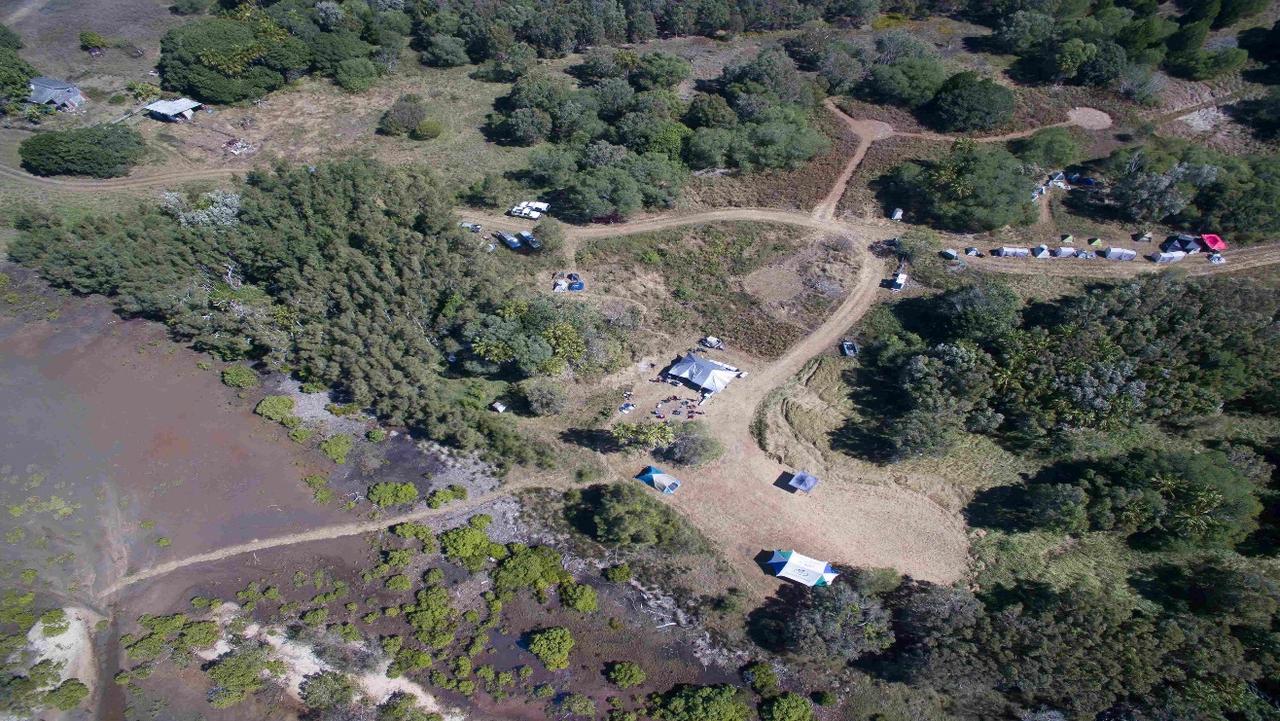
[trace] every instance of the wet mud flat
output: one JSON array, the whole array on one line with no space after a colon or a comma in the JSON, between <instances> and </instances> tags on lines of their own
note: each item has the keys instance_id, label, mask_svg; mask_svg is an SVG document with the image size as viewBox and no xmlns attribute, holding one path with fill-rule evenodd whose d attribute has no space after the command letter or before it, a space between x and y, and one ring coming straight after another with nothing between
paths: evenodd
<instances>
[{"instance_id":1,"label":"wet mud flat","mask_svg":"<svg viewBox=\"0 0 1280 721\"><path fill-rule=\"evenodd\" d=\"M216 369L202 370L197 364L208 359L170 340L162 324L119 318L103 298L64 298L28 282L22 292L48 294L45 310L36 316L0 303L0 453L9 483L0 483L0 501L7 505L27 503L33 510L16 519L5 513L0 532L24 525L27 544L6 544L6 560L40 562L23 556L33 537L48 537L50 552L75 554L75 562L61 567L84 591L105 586L120 575L161 562L257 538L349 520L349 514L315 504L300 478L310 472L328 472L334 465L320 455L289 442L281 429L253 416L249 404L221 383ZM54 495L74 510L67 516L62 506L45 513Z\"/></svg>"}]
</instances>

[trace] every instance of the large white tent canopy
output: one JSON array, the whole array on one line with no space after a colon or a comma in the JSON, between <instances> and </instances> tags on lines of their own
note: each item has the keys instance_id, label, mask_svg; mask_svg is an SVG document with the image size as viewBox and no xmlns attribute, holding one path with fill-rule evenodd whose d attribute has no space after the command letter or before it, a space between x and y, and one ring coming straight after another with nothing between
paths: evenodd
<instances>
[{"instance_id":1,"label":"large white tent canopy","mask_svg":"<svg viewBox=\"0 0 1280 721\"><path fill-rule=\"evenodd\" d=\"M730 366L699 356L694 353L688 353L675 362L669 370L668 375L684 379L701 389L709 393L715 393L721 391L738 375L738 371Z\"/></svg>"},{"instance_id":2,"label":"large white tent canopy","mask_svg":"<svg viewBox=\"0 0 1280 721\"><path fill-rule=\"evenodd\" d=\"M774 575L801 583L807 586L829 586L838 575L828 562L809 557L792 550L776 550L767 563Z\"/></svg>"}]
</instances>

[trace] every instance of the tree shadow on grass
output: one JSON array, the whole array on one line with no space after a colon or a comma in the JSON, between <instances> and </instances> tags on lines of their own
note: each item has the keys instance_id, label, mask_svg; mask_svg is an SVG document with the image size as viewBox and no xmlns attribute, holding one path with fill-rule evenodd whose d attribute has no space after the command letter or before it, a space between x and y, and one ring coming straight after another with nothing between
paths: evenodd
<instances>
[{"instance_id":1,"label":"tree shadow on grass","mask_svg":"<svg viewBox=\"0 0 1280 721\"><path fill-rule=\"evenodd\" d=\"M563 442L572 444L601 453L614 453L621 450L621 446L610 432L604 429L569 428L560 434L560 438Z\"/></svg>"}]
</instances>

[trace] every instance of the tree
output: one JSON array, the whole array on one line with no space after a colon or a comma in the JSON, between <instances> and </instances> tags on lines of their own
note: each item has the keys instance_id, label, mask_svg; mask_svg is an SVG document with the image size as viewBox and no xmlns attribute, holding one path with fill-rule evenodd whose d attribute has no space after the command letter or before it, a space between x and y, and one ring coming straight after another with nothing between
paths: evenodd
<instances>
[{"instance_id":1,"label":"tree","mask_svg":"<svg viewBox=\"0 0 1280 721\"><path fill-rule=\"evenodd\" d=\"M470 64L471 59L466 51L465 43L460 39L449 35L435 34L428 39L424 50L421 55L422 62L427 65L437 67L452 67Z\"/></svg>"},{"instance_id":2,"label":"tree","mask_svg":"<svg viewBox=\"0 0 1280 721\"><path fill-rule=\"evenodd\" d=\"M861 92L876 101L900 105L910 108L920 107L931 100L946 81L945 67L934 57L912 58L908 57L891 64L878 64L873 67L861 86Z\"/></svg>"},{"instance_id":3,"label":"tree","mask_svg":"<svg viewBox=\"0 0 1280 721\"><path fill-rule=\"evenodd\" d=\"M675 432L671 423L618 423L610 430L613 436L621 445L640 447L649 449L671 445L675 439Z\"/></svg>"},{"instance_id":4,"label":"tree","mask_svg":"<svg viewBox=\"0 0 1280 721\"><path fill-rule=\"evenodd\" d=\"M660 546L672 549L688 549L695 545L696 537L685 521L668 507L652 498L650 493L634 482L588 489L592 492L583 498L580 512L589 518L594 538L602 543L627 546Z\"/></svg>"},{"instance_id":5,"label":"tree","mask_svg":"<svg viewBox=\"0 0 1280 721\"><path fill-rule=\"evenodd\" d=\"M956 131L987 130L1006 123L1012 116L1014 105L1013 92L988 78L983 78L975 73L966 71L953 75L944 82L929 104L929 116L936 126L943 130Z\"/></svg>"},{"instance_id":6,"label":"tree","mask_svg":"<svg viewBox=\"0 0 1280 721\"><path fill-rule=\"evenodd\" d=\"M1052 15L1032 10L1018 10L1001 21L994 35L995 42L1005 51L1017 55L1025 55L1044 46L1054 37L1057 22Z\"/></svg>"},{"instance_id":7,"label":"tree","mask_svg":"<svg viewBox=\"0 0 1280 721\"><path fill-rule=\"evenodd\" d=\"M196 20L173 28L161 39L161 56L158 64L164 88L190 95L201 101L215 103L231 103L259 97L283 84L284 75L261 64L272 44L280 43L288 34L270 22L258 25L228 16Z\"/></svg>"},{"instance_id":8,"label":"tree","mask_svg":"<svg viewBox=\"0 0 1280 721\"><path fill-rule=\"evenodd\" d=\"M1020 322L1022 303L1016 293L1004 283L993 279L979 284L969 285L946 293L938 299L938 305L950 311L944 316L944 333L950 340L968 340L983 343L1003 335L1017 328Z\"/></svg>"},{"instance_id":9,"label":"tree","mask_svg":"<svg viewBox=\"0 0 1280 721\"><path fill-rule=\"evenodd\" d=\"M300 686L302 700L312 709L327 709L343 707L351 703L356 693L356 685L345 673L328 670L306 676Z\"/></svg>"},{"instance_id":10,"label":"tree","mask_svg":"<svg viewBox=\"0 0 1280 721\"><path fill-rule=\"evenodd\" d=\"M1029 202L1034 183L1023 174L1021 164L1010 154L1001 148L985 147L966 141L956 142L947 157L925 166L909 163L899 166L888 178L886 189L895 204L910 209L918 220L943 228L961 231L990 230L1012 224L1024 224L1033 220L1034 208Z\"/></svg>"},{"instance_id":11,"label":"tree","mask_svg":"<svg viewBox=\"0 0 1280 721\"><path fill-rule=\"evenodd\" d=\"M610 682L619 688L624 689L632 688L643 684L647 680L647 675L639 664L629 661L619 661L608 664L606 670L606 676Z\"/></svg>"},{"instance_id":12,"label":"tree","mask_svg":"<svg viewBox=\"0 0 1280 721\"><path fill-rule=\"evenodd\" d=\"M37 74L35 68L20 58L14 49L4 47L0 47L0 110L11 101L25 100L29 92L28 81Z\"/></svg>"},{"instance_id":13,"label":"tree","mask_svg":"<svg viewBox=\"0 0 1280 721\"><path fill-rule=\"evenodd\" d=\"M43 704L61 711L70 711L80 706L89 694L89 687L77 678L69 678L43 694Z\"/></svg>"},{"instance_id":14,"label":"tree","mask_svg":"<svg viewBox=\"0 0 1280 721\"><path fill-rule=\"evenodd\" d=\"M23 47L21 37L17 32L0 23L0 50L6 49L15 51Z\"/></svg>"},{"instance_id":15,"label":"tree","mask_svg":"<svg viewBox=\"0 0 1280 721\"><path fill-rule=\"evenodd\" d=\"M839 583L832 586L813 588L807 602L786 625L784 642L789 649L798 652L822 650L853 661L864 655L885 650L893 644L894 634L890 616L878 599L860 592L848 583Z\"/></svg>"},{"instance_id":16,"label":"tree","mask_svg":"<svg viewBox=\"0 0 1280 721\"><path fill-rule=\"evenodd\" d=\"M554 671L567 668L569 664L569 656L575 644L574 638L568 629L561 627L552 627L530 633L528 649L545 665L548 670Z\"/></svg>"},{"instance_id":17,"label":"tree","mask_svg":"<svg viewBox=\"0 0 1280 721\"><path fill-rule=\"evenodd\" d=\"M685 123L692 128L731 128L738 124L738 116L722 96L704 93L696 95L690 103L689 107L684 116Z\"/></svg>"},{"instance_id":18,"label":"tree","mask_svg":"<svg viewBox=\"0 0 1280 721\"><path fill-rule=\"evenodd\" d=\"M705 686L681 685L655 699L650 706L649 714L658 721L747 721L751 714L750 707L738 696L736 688L727 685Z\"/></svg>"},{"instance_id":19,"label":"tree","mask_svg":"<svg viewBox=\"0 0 1280 721\"><path fill-rule=\"evenodd\" d=\"M1028 138L1016 140L1011 143L1011 151L1025 162L1036 167L1040 172L1064 167L1079 160L1081 152L1079 144L1069 129L1059 127L1040 130Z\"/></svg>"},{"instance_id":20,"label":"tree","mask_svg":"<svg viewBox=\"0 0 1280 721\"><path fill-rule=\"evenodd\" d=\"M402 505L416 502L419 495L418 489L414 484L406 482L379 482L369 488L368 497L371 503L380 508L395 505Z\"/></svg>"},{"instance_id":21,"label":"tree","mask_svg":"<svg viewBox=\"0 0 1280 721\"><path fill-rule=\"evenodd\" d=\"M813 721L813 710L810 701L802 695L791 692L787 692L766 700L761 706L760 713L761 721Z\"/></svg>"},{"instance_id":22,"label":"tree","mask_svg":"<svg viewBox=\"0 0 1280 721\"><path fill-rule=\"evenodd\" d=\"M442 717L438 714L423 711L418 705L416 697L404 692L396 692L385 701L377 707L377 721L441 721Z\"/></svg>"},{"instance_id":23,"label":"tree","mask_svg":"<svg viewBox=\"0 0 1280 721\"><path fill-rule=\"evenodd\" d=\"M393 136L399 136L411 132L427 119L427 108L421 97L414 94L406 94L400 96L387 111L383 113L378 125L378 131L383 134Z\"/></svg>"},{"instance_id":24,"label":"tree","mask_svg":"<svg viewBox=\"0 0 1280 721\"><path fill-rule=\"evenodd\" d=\"M724 452L723 444L712 435L710 427L702 421L691 421L678 424L672 442L660 451L660 456L678 464L688 466L700 466L718 459Z\"/></svg>"},{"instance_id":25,"label":"tree","mask_svg":"<svg viewBox=\"0 0 1280 721\"><path fill-rule=\"evenodd\" d=\"M174 4L170 6L170 12L175 14L185 16L205 14L208 10L210 5L210 0L177 0Z\"/></svg>"},{"instance_id":26,"label":"tree","mask_svg":"<svg viewBox=\"0 0 1280 721\"><path fill-rule=\"evenodd\" d=\"M284 663L272 657L267 646L256 643L247 643L216 659L206 670L213 685L209 695L211 705L217 708L225 708L242 702L251 694L256 693L266 687L265 676L278 676L284 673Z\"/></svg>"},{"instance_id":27,"label":"tree","mask_svg":"<svg viewBox=\"0 0 1280 721\"><path fill-rule=\"evenodd\" d=\"M573 220L588 221L613 217L625 217L641 207L643 202L641 190L635 179L622 168L612 167L603 167L580 172L564 187L562 207L566 217Z\"/></svg>"},{"instance_id":28,"label":"tree","mask_svg":"<svg viewBox=\"0 0 1280 721\"><path fill-rule=\"evenodd\" d=\"M108 124L79 129L40 133L23 141L19 147L19 152L24 168L37 175L84 175L101 178L125 176L145 155L145 145L141 136L136 130L120 124Z\"/></svg>"},{"instance_id":29,"label":"tree","mask_svg":"<svg viewBox=\"0 0 1280 721\"><path fill-rule=\"evenodd\" d=\"M545 111L535 108L520 108L511 113L502 123L502 134L509 140L518 145L533 145L546 139L552 128L552 119Z\"/></svg>"},{"instance_id":30,"label":"tree","mask_svg":"<svg viewBox=\"0 0 1280 721\"><path fill-rule=\"evenodd\" d=\"M630 81L637 89L644 90L673 87L690 76L692 65L684 58L661 52L653 52L640 56L638 65L630 73Z\"/></svg>"},{"instance_id":31,"label":"tree","mask_svg":"<svg viewBox=\"0 0 1280 721\"><path fill-rule=\"evenodd\" d=\"M568 408L569 396L562 382L546 379L528 379L520 383L520 391L529 405L530 411L539 416L554 415L564 412Z\"/></svg>"}]
</instances>

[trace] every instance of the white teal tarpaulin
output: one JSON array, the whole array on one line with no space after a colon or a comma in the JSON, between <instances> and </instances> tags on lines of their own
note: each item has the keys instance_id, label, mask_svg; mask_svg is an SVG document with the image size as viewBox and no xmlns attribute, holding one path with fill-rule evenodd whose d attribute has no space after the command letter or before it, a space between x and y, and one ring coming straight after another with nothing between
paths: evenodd
<instances>
[{"instance_id":1,"label":"white teal tarpaulin","mask_svg":"<svg viewBox=\"0 0 1280 721\"><path fill-rule=\"evenodd\" d=\"M838 575L832 566L827 562L809 557L792 550L776 550L767 563L774 575L801 583L807 586L829 586Z\"/></svg>"}]
</instances>

